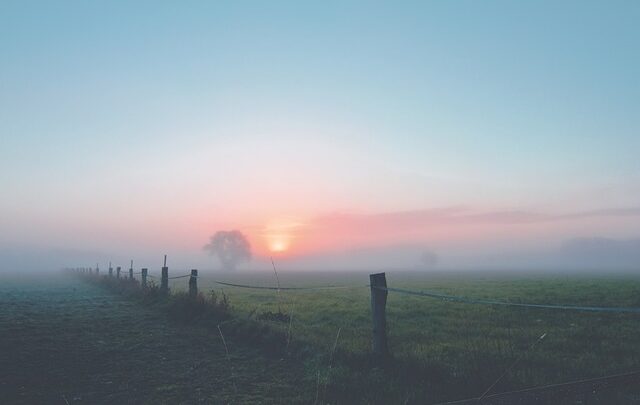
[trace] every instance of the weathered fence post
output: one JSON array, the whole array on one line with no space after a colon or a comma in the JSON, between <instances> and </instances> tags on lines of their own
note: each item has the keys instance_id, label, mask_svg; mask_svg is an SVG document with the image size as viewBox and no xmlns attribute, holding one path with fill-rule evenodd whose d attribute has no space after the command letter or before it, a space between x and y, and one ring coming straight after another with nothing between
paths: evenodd
<instances>
[{"instance_id":1,"label":"weathered fence post","mask_svg":"<svg viewBox=\"0 0 640 405\"><path fill-rule=\"evenodd\" d=\"M116 278L120 279L118 278L120 278L121 267L119 266L117 266L116 271Z\"/></svg>"},{"instance_id":2,"label":"weathered fence post","mask_svg":"<svg viewBox=\"0 0 640 405\"><path fill-rule=\"evenodd\" d=\"M142 287L146 287L147 285L147 275L148 269L146 268L142 268L141 271L141 283Z\"/></svg>"},{"instance_id":3,"label":"weathered fence post","mask_svg":"<svg viewBox=\"0 0 640 405\"><path fill-rule=\"evenodd\" d=\"M111 262L109 262L109 277L112 277L113 275L113 270Z\"/></svg>"},{"instance_id":4,"label":"weathered fence post","mask_svg":"<svg viewBox=\"0 0 640 405\"><path fill-rule=\"evenodd\" d=\"M161 278L161 282L160 289L162 293L168 293L168 268L166 265L166 255L164 255L164 266L162 267Z\"/></svg>"},{"instance_id":5,"label":"weathered fence post","mask_svg":"<svg viewBox=\"0 0 640 405\"><path fill-rule=\"evenodd\" d=\"M133 260L131 260L131 262L129 272L129 280L133 280Z\"/></svg>"},{"instance_id":6,"label":"weathered fence post","mask_svg":"<svg viewBox=\"0 0 640 405\"><path fill-rule=\"evenodd\" d=\"M194 269L192 269L189 281L189 293L190 297L194 298L197 296L198 292L197 284L198 270Z\"/></svg>"},{"instance_id":7,"label":"weathered fence post","mask_svg":"<svg viewBox=\"0 0 640 405\"><path fill-rule=\"evenodd\" d=\"M386 289L387 286L385 273L370 274L371 305L373 326L373 338L372 345L374 354L384 358L388 357L388 352L386 328L386 302L388 293Z\"/></svg>"}]
</instances>

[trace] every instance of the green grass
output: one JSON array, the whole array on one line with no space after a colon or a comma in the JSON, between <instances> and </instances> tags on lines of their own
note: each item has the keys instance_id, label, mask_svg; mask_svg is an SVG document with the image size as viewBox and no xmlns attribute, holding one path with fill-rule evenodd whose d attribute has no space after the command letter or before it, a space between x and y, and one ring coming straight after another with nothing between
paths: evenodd
<instances>
[{"instance_id":1,"label":"green grass","mask_svg":"<svg viewBox=\"0 0 640 405\"><path fill-rule=\"evenodd\" d=\"M183 313L184 306L193 309L182 297L174 297L167 303L145 301L126 294L117 294L97 284L85 283L75 277L49 276L11 278L0 278L0 402L4 404L101 404L128 403L142 404L251 403L310 403L313 399L313 385L306 386L301 367L294 362L266 355L264 351L233 339L227 339L228 354L218 333L212 333L210 327L185 319L177 319L167 311L172 308L176 310L175 315Z\"/></svg>"},{"instance_id":2,"label":"green grass","mask_svg":"<svg viewBox=\"0 0 640 405\"><path fill-rule=\"evenodd\" d=\"M478 396L517 359L522 359L491 392L498 392L638 370L640 366L640 314L593 313L464 304L389 292L386 315L392 361L381 363L370 355L371 335L370 293L366 273L279 273L282 286L351 285L352 289L309 291L275 291L220 287L212 279L258 285L275 285L274 274L236 273L203 275L198 281L202 297L194 301L185 294L188 278L171 281L172 296L166 301L149 292L142 296L127 288L106 289L74 279L52 278L42 281L6 280L0 286L1 364L11 364L10 379L2 381L3 398L17 398L18 403L52 403L64 396L72 402L101 403L119 402L176 403L434 403ZM482 273L386 273L389 287L434 291L476 298L487 298L519 302L640 307L640 277L517 275ZM639 394L636 386L590 395L590 403L631 403ZM548 403L577 403L584 398L567 398ZM544 332L548 336L533 349L528 349ZM218 324L225 335L229 356L221 340ZM213 305L208 293L212 290L217 294Z\"/></svg>"},{"instance_id":3,"label":"green grass","mask_svg":"<svg viewBox=\"0 0 640 405\"><path fill-rule=\"evenodd\" d=\"M260 319L260 314L282 312L292 317L291 322L258 321L291 335L291 342L307 344L326 357L307 361L307 373L313 375L322 368L340 330L335 363L329 376L327 370L320 370L332 388L334 400L357 397L374 401L381 398L402 402L406 400L420 402L425 398L440 401L477 396L489 386L517 359L522 357L521 362L491 392L498 392L618 373L640 369L640 346L637 339L640 329L640 314L595 313L528 308L515 308L457 303L390 292L387 304L389 346L395 360L386 370L369 370L371 338L370 297L367 274L295 274L280 273L281 285L355 285L351 290L289 291L250 290L216 285L204 276L198 280L200 289L222 291L229 297L232 311L244 317ZM627 276L616 277L484 274L418 274L387 273L388 286L417 290L423 289L470 297L536 303L572 304L592 306L640 306L640 278ZM222 278L248 284L274 285L273 275L231 275ZM532 350L527 350L544 332L548 336ZM181 289L181 283L174 283L173 290Z\"/></svg>"}]
</instances>

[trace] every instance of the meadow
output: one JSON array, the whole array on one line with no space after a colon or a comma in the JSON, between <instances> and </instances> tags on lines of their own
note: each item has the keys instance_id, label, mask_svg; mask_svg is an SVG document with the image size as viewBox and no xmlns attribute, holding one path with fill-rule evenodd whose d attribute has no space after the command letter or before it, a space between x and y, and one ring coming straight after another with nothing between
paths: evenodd
<instances>
[{"instance_id":1,"label":"meadow","mask_svg":"<svg viewBox=\"0 0 640 405\"><path fill-rule=\"evenodd\" d=\"M588 312L469 304L389 292L387 308L389 347L393 358L383 361L371 355L371 314L368 273L279 272L281 287L314 287L337 286L346 288L309 290L266 290L224 286L214 281L261 286L276 286L274 273L201 273L198 280L202 300L225 302L222 313L202 312L203 305L190 303L186 291L188 278L170 280L172 295L167 299L154 299L130 293L137 288L137 282L111 282L103 276L51 276L35 279L4 279L0 291L0 367L4 377L0 390L9 403L228 403L433 404L478 397L496 382L490 394L638 370L640 362L640 314ZM482 273L418 273L390 271L387 275L388 287L435 291L455 295L520 302L623 307L640 307L640 277L618 276ZM640 398L640 386L632 384L586 395L565 394L535 403L636 403ZM170 269L170 276L187 273Z\"/></svg>"},{"instance_id":2,"label":"meadow","mask_svg":"<svg viewBox=\"0 0 640 405\"><path fill-rule=\"evenodd\" d=\"M233 312L282 331L291 342L310 345L316 352L325 354L324 363L311 355L306 364L307 375L328 379L335 399L362 400L373 403L383 397L394 403L415 403L448 401L479 396L517 361L516 365L491 389L493 393L634 371L640 369L640 347L637 336L640 331L640 314L509 307L460 303L425 297L389 292L387 303L389 347L394 359L391 373L370 368L371 333L370 293L367 273L281 273L278 280L282 286L344 286L350 288L319 290L260 290L217 285L214 280L261 286L276 286L275 274L204 274L198 279L201 290L213 290L228 297ZM611 276L456 272L424 273L387 271L388 287L425 290L468 297L520 302L591 306L640 307L640 278L630 275ZM632 386L628 393L608 394L607 399L622 402L639 399ZM186 283L175 280L172 288L179 291ZM327 365L327 356L332 357L333 364ZM546 338L537 342L544 333Z\"/></svg>"},{"instance_id":3,"label":"meadow","mask_svg":"<svg viewBox=\"0 0 640 405\"><path fill-rule=\"evenodd\" d=\"M264 403L310 403L313 399L313 385L307 387L302 377L302 369L294 362L268 356L262 350L232 341L222 343L220 335L196 324L188 325L165 314L166 304L158 303L152 305L80 278L53 274L5 275L0 278L0 403L5 404L159 404Z\"/></svg>"}]
</instances>

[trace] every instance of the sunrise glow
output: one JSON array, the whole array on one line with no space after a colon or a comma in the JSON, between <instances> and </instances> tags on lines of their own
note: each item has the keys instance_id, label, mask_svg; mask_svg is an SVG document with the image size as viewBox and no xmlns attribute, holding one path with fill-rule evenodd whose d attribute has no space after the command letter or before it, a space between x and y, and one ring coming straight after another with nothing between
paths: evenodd
<instances>
[{"instance_id":1,"label":"sunrise glow","mask_svg":"<svg viewBox=\"0 0 640 405\"><path fill-rule=\"evenodd\" d=\"M274 237L274 239L270 242L269 247L272 252L277 253L283 252L287 250L289 247L289 243L282 237Z\"/></svg>"},{"instance_id":2,"label":"sunrise glow","mask_svg":"<svg viewBox=\"0 0 640 405\"><path fill-rule=\"evenodd\" d=\"M303 223L293 218L287 217L282 217L267 221L267 222L262 231L262 238L266 246L267 252L268 254L274 253L283 254L290 251L294 242L299 238L299 230L304 227Z\"/></svg>"}]
</instances>

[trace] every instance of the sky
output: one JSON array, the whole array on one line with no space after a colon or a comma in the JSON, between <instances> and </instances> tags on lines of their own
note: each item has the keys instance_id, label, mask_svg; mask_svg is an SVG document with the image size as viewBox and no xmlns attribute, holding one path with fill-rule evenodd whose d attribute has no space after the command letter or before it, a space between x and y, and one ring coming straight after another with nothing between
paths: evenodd
<instances>
[{"instance_id":1,"label":"sky","mask_svg":"<svg viewBox=\"0 0 640 405\"><path fill-rule=\"evenodd\" d=\"M220 265L202 249L211 235L220 230L241 230L251 243L254 258L242 268L263 269L271 255L283 269L439 268L639 267L640 220L640 3L635 1L388 1L271 1L136 1L1 1L0 7L0 248L3 269L76 265L134 258L157 267L165 252L177 266L211 268Z\"/></svg>"}]
</instances>

